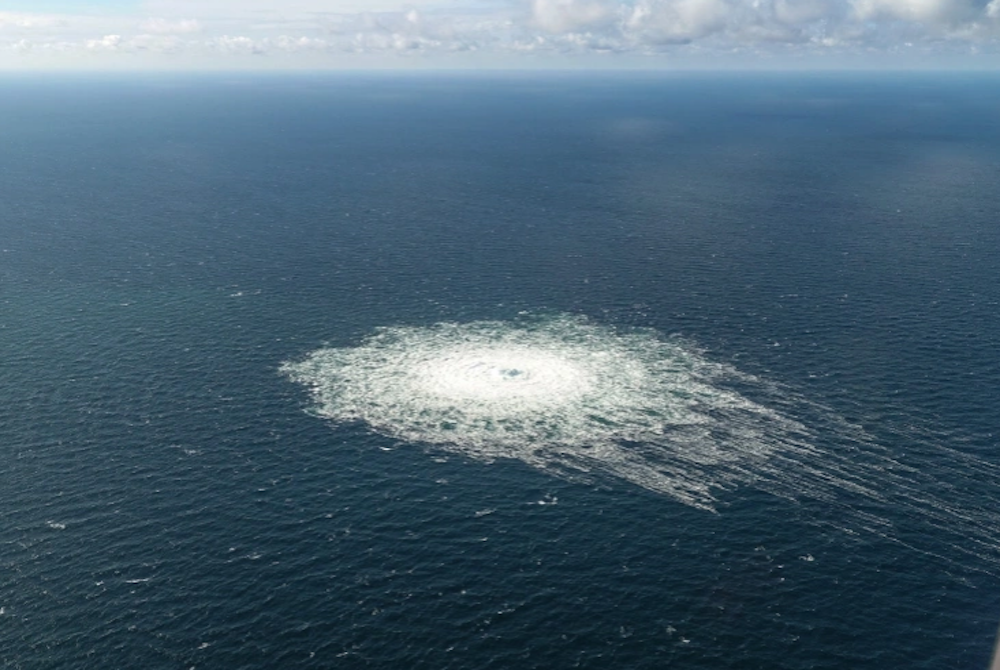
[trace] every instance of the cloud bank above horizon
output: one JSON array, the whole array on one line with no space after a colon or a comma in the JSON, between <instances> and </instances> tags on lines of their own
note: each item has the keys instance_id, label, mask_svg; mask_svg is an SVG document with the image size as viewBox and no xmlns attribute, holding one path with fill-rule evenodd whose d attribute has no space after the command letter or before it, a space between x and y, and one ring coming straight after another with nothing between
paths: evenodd
<instances>
[{"instance_id":1,"label":"cloud bank above horizon","mask_svg":"<svg viewBox=\"0 0 1000 670\"><path fill-rule=\"evenodd\" d=\"M394 0L150 0L144 2L88 3L78 11L65 11L68 2L50 5L64 11L43 11L46 2L39 0L32 11L0 11L0 69L68 68L158 68L195 69L487 67L516 68L561 67L631 67L654 68L728 66L779 69L801 67L995 67L1000 50L1000 0L417 0L404 3Z\"/></svg>"}]
</instances>

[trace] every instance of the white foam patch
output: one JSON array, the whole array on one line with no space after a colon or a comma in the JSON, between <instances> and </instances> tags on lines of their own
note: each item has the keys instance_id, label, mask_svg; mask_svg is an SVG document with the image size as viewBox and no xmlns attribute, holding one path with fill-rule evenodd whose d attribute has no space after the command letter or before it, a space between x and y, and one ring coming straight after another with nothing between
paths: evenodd
<instances>
[{"instance_id":1,"label":"white foam patch","mask_svg":"<svg viewBox=\"0 0 1000 670\"><path fill-rule=\"evenodd\" d=\"M355 347L318 349L302 361L283 364L282 371L312 389L315 413L336 422L362 422L382 435L483 461L512 458L558 476L583 480L620 479L706 510L716 510L719 493L745 484L793 500L823 500L850 515L852 526L900 541L890 528L891 508L953 537L952 547L999 565L1000 517L963 498L958 487L927 480L923 467L904 464L857 426L785 389L711 360L682 339L665 339L654 331L619 332L572 315L513 322L490 321L382 328ZM931 444L927 460L949 459L964 471L1000 478L1000 468ZM933 490L950 490L950 496L936 495Z\"/></svg>"},{"instance_id":2,"label":"white foam patch","mask_svg":"<svg viewBox=\"0 0 1000 670\"><path fill-rule=\"evenodd\" d=\"M423 328L395 327L382 329L357 347L320 349L301 362L285 364L284 372L313 389L318 414L338 422L363 421L376 431L403 441L422 443L484 461L509 457L564 476L612 475L699 507L713 506L713 491L746 478L748 465L765 461L774 450L802 442L806 430L799 424L720 385L723 380L751 385L754 380L730 367L711 362L681 342L662 339L652 332L619 333L576 317L565 316L531 322L445 323Z\"/></svg>"}]
</instances>

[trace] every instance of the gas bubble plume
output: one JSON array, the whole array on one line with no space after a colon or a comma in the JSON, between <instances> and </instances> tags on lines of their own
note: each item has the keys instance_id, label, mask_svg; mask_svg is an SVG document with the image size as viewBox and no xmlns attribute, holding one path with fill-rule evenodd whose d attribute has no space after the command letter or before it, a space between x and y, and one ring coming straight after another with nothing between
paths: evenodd
<instances>
[{"instance_id":1,"label":"gas bubble plume","mask_svg":"<svg viewBox=\"0 0 1000 670\"><path fill-rule=\"evenodd\" d=\"M318 349L300 361L283 364L283 373L312 389L314 413L336 423L360 422L384 436L484 462L510 458L563 478L593 482L622 480L703 510L718 511L720 493L746 485L795 502L809 500L826 502L836 525L851 535L860 529L928 554L905 538L931 533L954 549L953 554L977 558L989 573L1000 567L1000 516L965 488L929 475L933 464L948 462L964 479L1000 479L1000 467L941 445L934 433L898 435L911 446L906 461L855 424L783 387L714 361L682 338L665 338L653 330L618 331L569 314L555 317L381 328L355 347ZM906 533L895 527L893 519L902 520ZM956 558L933 554L951 563Z\"/></svg>"},{"instance_id":2,"label":"gas bubble plume","mask_svg":"<svg viewBox=\"0 0 1000 670\"><path fill-rule=\"evenodd\" d=\"M680 340L665 340L652 331L620 333L578 317L561 316L525 322L483 321L463 324L442 323L427 327L391 327L381 329L355 348L322 348L300 362L287 363L282 369L293 379L312 388L316 413L337 422L362 421L377 432L406 442L420 443L478 460L517 459L534 467L572 478L616 477L698 507L713 508L714 492L748 479L777 449L806 448L804 426L736 392L731 385L756 385L755 379L728 366L710 361Z\"/></svg>"}]
</instances>

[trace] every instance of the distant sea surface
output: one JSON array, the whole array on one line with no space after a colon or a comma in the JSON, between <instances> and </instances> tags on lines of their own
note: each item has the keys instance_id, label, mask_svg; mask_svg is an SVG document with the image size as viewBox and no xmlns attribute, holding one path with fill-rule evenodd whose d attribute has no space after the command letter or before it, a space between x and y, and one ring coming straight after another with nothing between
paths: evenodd
<instances>
[{"instance_id":1,"label":"distant sea surface","mask_svg":"<svg viewBox=\"0 0 1000 670\"><path fill-rule=\"evenodd\" d=\"M0 665L5 668L446 668L962 669L986 667L1000 618L1000 84L994 75L237 75L0 77Z\"/></svg>"}]
</instances>

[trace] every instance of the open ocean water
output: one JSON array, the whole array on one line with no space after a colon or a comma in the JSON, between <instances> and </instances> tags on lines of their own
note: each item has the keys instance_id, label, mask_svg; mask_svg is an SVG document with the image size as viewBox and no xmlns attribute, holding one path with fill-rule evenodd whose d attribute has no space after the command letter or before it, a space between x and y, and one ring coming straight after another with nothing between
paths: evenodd
<instances>
[{"instance_id":1,"label":"open ocean water","mask_svg":"<svg viewBox=\"0 0 1000 670\"><path fill-rule=\"evenodd\" d=\"M1000 621L1000 83L995 75L699 75L678 76L422 75L12 76L0 78L0 661L4 668L852 668L984 668Z\"/></svg>"}]
</instances>

